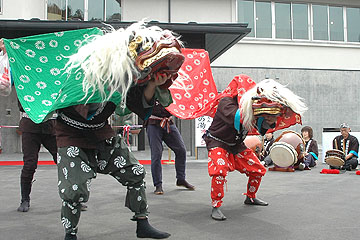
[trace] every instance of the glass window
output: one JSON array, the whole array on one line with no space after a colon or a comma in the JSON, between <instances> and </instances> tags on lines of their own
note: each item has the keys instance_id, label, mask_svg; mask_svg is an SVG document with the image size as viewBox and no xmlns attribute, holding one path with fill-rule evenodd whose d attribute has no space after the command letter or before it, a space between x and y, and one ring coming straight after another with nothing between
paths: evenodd
<instances>
[{"instance_id":1,"label":"glass window","mask_svg":"<svg viewBox=\"0 0 360 240\"><path fill-rule=\"evenodd\" d=\"M104 12L104 3L103 1L95 0L88 0L88 19L89 21L96 20L103 20Z\"/></svg>"},{"instance_id":2,"label":"glass window","mask_svg":"<svg viewBox=\"0 0 360 240\"><path fill-rule=\"evenodd\" d=\"M327 6L321 5L313 5L313 36L314 40L328 40L328 15Z\"/></svg>"},{"instance_id":3,"label":"glass window","mask_svg":"<svg viewBox=\"0 0 360 240\"><path fill-rule=\"evenodd\" d=\"M238 1L238 22L241 23L248 23L248 27L252 29L252 31L246 36L249 37L253 37L255 36L254 21L254 3L253 1L239 0Z\"/></svg>"},{"instance_id":4,"label":"glass window","mask_svg":"<svg viewBox=\"0 0 360 240\"><path fill-rule=\"evenodd\" d=\"M308 32L308 25L309 27L308 20L308 5L306 4L293 4L292 6L293 20L293 39L304 39L308 40L309 39Z\"/></svg>"},{"instance_id":5,"label":"glass window","mask_svg":"<svg viewBox=\"0 0 360 240\"><path fill-rule=\"evenodd\" d=\"M343 8L341 7L336 7L330 6L329 9L329 16L330 36L330 40L333 41L344 41L344 32L343 13Z\"/></svg>"},{"instance_id":6,"label":"glass window","mask_svg":"<svg viewBox=\"0 0 360 240\"><path fill-rule=\"evenodd\" d=\"M48 0L47 7L47 19L50 20L66 20L65 17L65 0Z\"/></svg>"},{"instance_id":7,"label":"glass window","mask_svg":"<svg viewBox=\"0 0 360 240\"><path fill-rule=\"evenodd\" d=\"M276 38L289 39L291 39L291 11L290 4L284 3L275 3L275 18L276 34Z\"/></svg>"},{"instance_id":8,"label":"glass window","mask_svg":"<svg viewBox=\"0 0 360 240\"><path fill-rule=\"evenodd\" d=\"M269 2L256 2L256 37L259 38L271 38L272 36L272 27L271 8L271 3Z\"/></svg>"},{"instance_id":9,"label":"glass window","mask_svg":"<svg viewBox=\"0 0 360 240\"><path fill-rule=\"evenodd\" d=\"M359 25L360 21L360 8L347 8L347 28L348 42L360 42L360 29Z\"/></svg>"},{"instance_id":10,"label":"glass window","mask_svg":"<svg viewBox=\"0 0 360 240\"><path fill-rule=\"evenodd\" d=\"M121 20L121 0L106 0L106 21L112 21Z\"/></svg>"},{"instance_id":11,"label":"glass window","mask_svg":"<svg viewBox=\"0 0 360 240\"><path fill-rule=\"evenodd\" d=\"M84 0L68 0L68 4L67 8L68 12L67 16L67 20L84 20Z\"/></svg>"}]
</instances>

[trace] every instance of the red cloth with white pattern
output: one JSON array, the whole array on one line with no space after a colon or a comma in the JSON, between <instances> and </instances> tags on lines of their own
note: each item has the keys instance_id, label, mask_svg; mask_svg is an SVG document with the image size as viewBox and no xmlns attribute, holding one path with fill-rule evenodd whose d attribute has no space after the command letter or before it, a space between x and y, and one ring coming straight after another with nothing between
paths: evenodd
<instances>
[{"instance_id":1,"label":"red cloth with white pattern","mask_svg":"<svg viewBox=\"0 0 360 240\"><path fill-rule=\"evenodd\" d=\"M173 103L166 108L170 113L182 119L194 119L201 116L207 115L213 117L216 111L216 106L218 102L217 98L218 92L212 75L208 53L208 52L202 49L181 49L185 57L185 60L178 72L178 77L169 88L173 98Z\"/></svg>"},{"instance_id":2,"label":"red cloth with white pattern","mask_svg":"<svg viewBox=\"0 0 360 240\"><path fill-rule=\"evenodd\" d=\"M180 75L169 88L173 98L173 103L166 108L170 113L181 119L194 119L205 115L207 116L214 117L219 102L222 97L229 96L238 96L238 103L246 91L256 86L256 84L249 76L242 74L235 76L226 88L220 93L218 93L212 74L208 54L204 49L181 49L185 57L185 61L178 73ZM289 127L298 123L301 124L301 116L295 113L290 110L288 116L279 116L275 128L267 131L272 132ZM255 128L247 135L257 135L259 134Z\"/></svg>"},{"instance_id":3,"label":"red cloth with white pattern","mask_svg":"<svg viewBox=\"0 0 360 240\"><path fill-rule=\"evenodd\" d=\"M208 156L208 169L209 175L212 177L211 190L212 207L220 207L222 204L222 199L224 196L224 184L226 181L225 177L227 176L229 172L236 170L240 172L240 173L244 173L249 177L247 187L247 193L243 193L251 198L255 198L263 175L265 175L266 171L265 167L261 164L259 160L251 149L247 149L240 153L235 155L230 153L225 150L221 148L214 148L209 151Z\"/></svg>"}]
</instances>

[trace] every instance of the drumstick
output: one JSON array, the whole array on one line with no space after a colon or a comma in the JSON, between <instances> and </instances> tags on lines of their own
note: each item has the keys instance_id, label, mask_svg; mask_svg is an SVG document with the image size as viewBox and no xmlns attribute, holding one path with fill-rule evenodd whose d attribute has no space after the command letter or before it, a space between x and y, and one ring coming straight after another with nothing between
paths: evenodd
<instances>
[{"instance_id":1,"label":"drumstick","mask_svg":"<svg viewBox=\"0 0 360 240\"><path fill-rule=\"evenodd\" d=\"M340 150L338 148L337 139L335 139L335 149Z\"/></svg>"}]
</instances>

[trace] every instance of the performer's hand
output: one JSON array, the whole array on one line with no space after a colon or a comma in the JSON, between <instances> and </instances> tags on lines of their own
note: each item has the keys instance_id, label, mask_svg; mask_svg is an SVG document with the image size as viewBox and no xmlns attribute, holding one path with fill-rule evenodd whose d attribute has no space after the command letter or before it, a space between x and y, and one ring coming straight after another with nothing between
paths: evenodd
<instances>
[{"instance_id":1,"label":"performer's hand","mask_svg":"<svg viewBox=\"0 0 360 240\"><path fill-rule=\"evenodd\" d=\"M155 92L155 88L163 84L170 78L171 78L171 75L169 75L162 73L159 72L155 74L154 79L149 80L144 92L144 95L147 102L149 103L150 101L153 97Z\"/></svg>"},{"instance_id":2,"label":"performer's hand","mask_svg":"<svg viewBox=\"0 0 360 240\"><path fill-rule=\"evenodd\" d=\"M171 78L171 75L169 74L159 72L155 74L154 79L153 79L149 81L153 81L156 86L159 86L163 84L169 79Z\"/></svg>"},{"instance_id":3,"label":"performer's hand","mask_svg":"<svg viewBox=\"0 0 360 240\"><path fill-rule=\"evenodd\" d=\"M4 39L0 39L0 53L2 51L5 55L6 52L5 46L3 40Z\"/></svg>"}]
</instances>

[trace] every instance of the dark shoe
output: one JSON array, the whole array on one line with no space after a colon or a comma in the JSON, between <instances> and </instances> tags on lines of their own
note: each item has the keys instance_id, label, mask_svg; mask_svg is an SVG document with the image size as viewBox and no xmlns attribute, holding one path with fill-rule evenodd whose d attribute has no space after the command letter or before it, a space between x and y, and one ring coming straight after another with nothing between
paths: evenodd
<instances>
[{"instance_id":1,"label":"dark shoe","mask_svg":"<svg viewBox=\"0 0 360 240\"><path fill-rule=\"evenodd\" d=\"M161 184L155 187L156 188L154 192L155 195L160 195L164 194L164 192L162 188L162 185Z\"/></svg>"},{"instance_id":2,"label":"dark shoe","mask_svg":"<svg viewBox=\"0 0 360 240\"><path fill-rule=\"evenodd\" d=\"M28 212L30 207L30 205L29 201L25 200L26 201L22 201L20 205L17 210L17 211L22 212Z\"/></svg>"},{"instance_id":3,"label":"dark shoe","mask_svg":"<svg viewBox=\"0 0 360 240\"><path fill-rule=\"evenodd\" d=\"M137 227L136 234L138 238L145 238L162 239L167 238L172 235L171 234L164 232L158 230L153 227L149 224L148 219L137 219Z\"/></svg>"},{"instance_id":4,"label":"dark shoe","mask_svg":"<svg viewBox=\"0 0 360 240\"><path fill-rule=\"evenodd\" d=\"M222 213L220 209L216 207L213 207L211 217L215 220L222 221L226 220L226 216Z\"/></svg>"},{"instance_id":5,"label":"dark shoe","mask_svg":"<svg viewBox=\"0 0 360 240\"><path fill-rule=\"evenodd\" d=\"M195 186L192 185L185 180L180 180L178 179L176 183L177 187L178 186L184 187L190 190L195 190Z\"/></svg>"},{"instance_id":6,"label":"dark shoe","mask_svg":"<svg viewBox=\"0 0 360 240\"><path fill-rule=\"evenodd\" d=\"M66 234L64 240L77 240L77 236L75 234L67 233Z\"/></svg>"},{"instance_id":7,"label":"dark shoe","mask_svg":"<svg viewBox=\"0 0 360 240\"><path fill-rule=\"evenodd\" d=\"M87 211L88 206L84 204L80 203L80 210L83 211Z\"/></svg>"},{"instance_id":8,"label":"dark shoe","mask_svg":"<svg viewBox=\"0 0 360 240\"><path fill-rule=\"evenodd\" d=\"M343 166L342 166L340 170L352 171L351 170L351 166L345 166L347 167Z\"/></svg>"},{"instance_id":9,"label":"dark shoe","mask_svg":"<svg viewBox=\"0 0 360 240\"><path fill-rule=\"evenodd\" d=\"M267 206L268 204L268 203L259 199L255 198L251 198L247 196L244 202L244 204L251 205Z\"/></svg>"}]
</instances>

